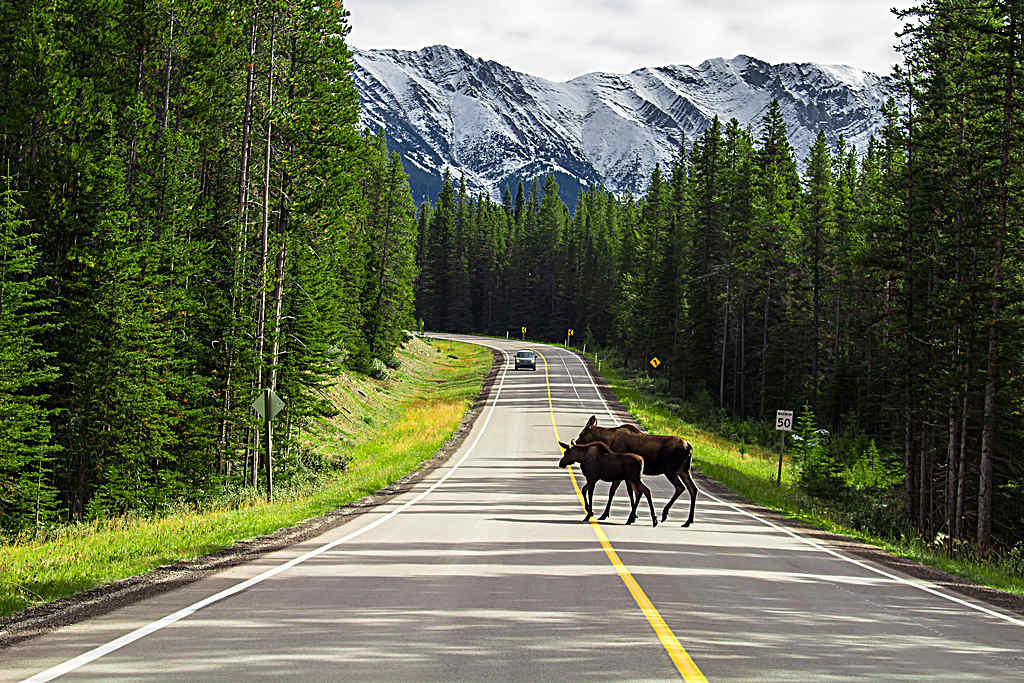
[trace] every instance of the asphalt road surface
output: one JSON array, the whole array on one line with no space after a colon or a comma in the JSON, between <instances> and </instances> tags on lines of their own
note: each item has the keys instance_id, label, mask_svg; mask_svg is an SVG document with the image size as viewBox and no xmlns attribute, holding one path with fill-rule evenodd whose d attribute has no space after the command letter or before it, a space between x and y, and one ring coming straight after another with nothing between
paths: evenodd
<instances>
[{"instance_id":1,"label":"asphalt road surface","mask_svg":"<svg viewBox=\"0 0 1024 683\"><path fill-rule=\"evenodd\" d=\"M574 439L592 413L600 424L619 424L629 416L611 414L582 361L568 350L514 341L475 339L504 352L504 364L472 429L458 452L409 491L319 537L158 596L0 651L0 678L231 680L277 679L320 680L695 680L950 679L1024 680L1024 620L847 555L769 519L756 509L701 491L693 527L680 528L689 507L685 491L664 523L655 528L643 506L635 525L623 525L629 508L622 488L609 521L585 524L571 473L557 468L557 438ZM530 347L542 354L537 371L513 371L510 351ZM672 489L664 477L648 478L659 514ZM603 507L607 486L600 486L594 504Z\"/></svg>"}]
</instances>

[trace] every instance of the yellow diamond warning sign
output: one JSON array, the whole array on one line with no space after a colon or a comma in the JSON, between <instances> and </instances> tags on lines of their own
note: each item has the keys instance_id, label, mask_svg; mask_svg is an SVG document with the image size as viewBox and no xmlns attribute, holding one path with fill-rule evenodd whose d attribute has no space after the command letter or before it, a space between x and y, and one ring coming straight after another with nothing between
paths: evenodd
<instances>
[{"instance_id":1,"label":"yellow diamond warning sign","mask_svg":"<svg viewBox=\"0 0 1024 683\"><path fill-rule=\"evenodd\" d=\"M652 367L656 369L660 366L661 362L659 358L655 356L651 358L649 362Z\"/></svg>"}]
</instances>

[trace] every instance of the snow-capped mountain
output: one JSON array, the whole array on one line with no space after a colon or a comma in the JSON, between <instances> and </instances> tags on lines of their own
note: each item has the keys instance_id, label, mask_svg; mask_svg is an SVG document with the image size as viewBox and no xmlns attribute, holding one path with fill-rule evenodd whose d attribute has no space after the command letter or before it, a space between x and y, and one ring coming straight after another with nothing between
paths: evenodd
<instances>
[{"instance_id":1,"label":"snow-capped mountain","mask_svg":"<svg viewBox=\"0 0 1024 683\"><path fill-rule=\"evenodd\" d=\"M733 117L759 135L760 121L773 99L778 98L800 166L820 128L833 144L841 135L863 153L870 135L882 127L880 108L891 92L891 79L845 66L787 63L774 65L746 56L705 61L697 67L679 65L638 69L628 74L588 73L561 84L529 75L446 46L434 46L415 51L354 49L354 76L362 104L361 121L366 127L386 129L390 148L402 154L416 200L436 197L445 168L464 177L471 192L485 191L498 201L504 188L554 171L564 199L572 206L579 186L599 182L614 192L643 193L656 163L667 169L684 136L688 145L708 127L717 114L724 124Z\"/></svg>"}]
</instances>

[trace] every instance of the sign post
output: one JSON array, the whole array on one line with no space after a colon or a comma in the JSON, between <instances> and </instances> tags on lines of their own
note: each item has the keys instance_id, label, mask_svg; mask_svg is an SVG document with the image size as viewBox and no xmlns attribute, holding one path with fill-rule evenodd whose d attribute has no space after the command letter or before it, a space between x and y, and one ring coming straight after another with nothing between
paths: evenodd
<instances>
[{"instance_id":1,"label":"sign post","mask_svg":"<svg viewBox=\"0 0 1024 683\"><path fill-rule=\"evenodd\" d=\"M253 409L265 420L266 462L266 474L267 496L268 503L272 500L272 430L271 421L284 407L284 403L273 390L266 388L261 396L257 396L252 405Z\"/></svg>"},{"instance_id":2,"label":"sign post","mask_svg":"<svg viewBox=\"0 0 1024 683\"><path fill-rule=\"evenodd\" d=\"M574 335L574 331L571 327L567 330L566 345L568 347L572 336Z\"/></svg>"},{"instance_id":3,"label":"sign post","mask_svg":"<svg viewBox=\"0 0 1024 683\"><path fill-rule=\"evenodd\" d=\"M792 431L793 419L793 412L786 410L777 410L776 421L776 430L780 431L780 452L778 468L777 484L781 484L781 480L784 448L785 432Z\"/></svg>"},{"instance_id":4,"label":"sign post","mask_svg":"<svg viewBox=\"0 0 1024 683\"><path fill-rule=\"evenodd\" d=\"M521 328L522 336L523 341L525 341L525 337L526 331L527 330L526 326L522 326Z\"/></svg>"}]
</instances>

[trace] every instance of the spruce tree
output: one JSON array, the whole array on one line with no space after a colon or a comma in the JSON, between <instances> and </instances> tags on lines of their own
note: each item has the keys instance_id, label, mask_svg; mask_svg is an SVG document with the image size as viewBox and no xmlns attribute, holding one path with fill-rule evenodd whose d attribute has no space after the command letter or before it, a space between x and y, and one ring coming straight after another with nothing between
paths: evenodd
<instances>
[{"instance_id":1,"label":"spruce tree","mask_svg":"<svg viewBox=\"0 0 1024 683\"><path fill-rule=\"evenodd\" d=\"M4 535L48 522L54 514L56 492L52 484L52 461L57 447L52 441L50 422L54 411L47 406L46 386L56 378L56 369L52 364L53 353L45 351L40 342L41 333L56 327L47 308L51 303L44 297L48 278L39 275L39 254L35 245L38 234L31 232L9 175L0 178L3 189L0 198L0 528Z\"/></svg>"}]
</instances>

